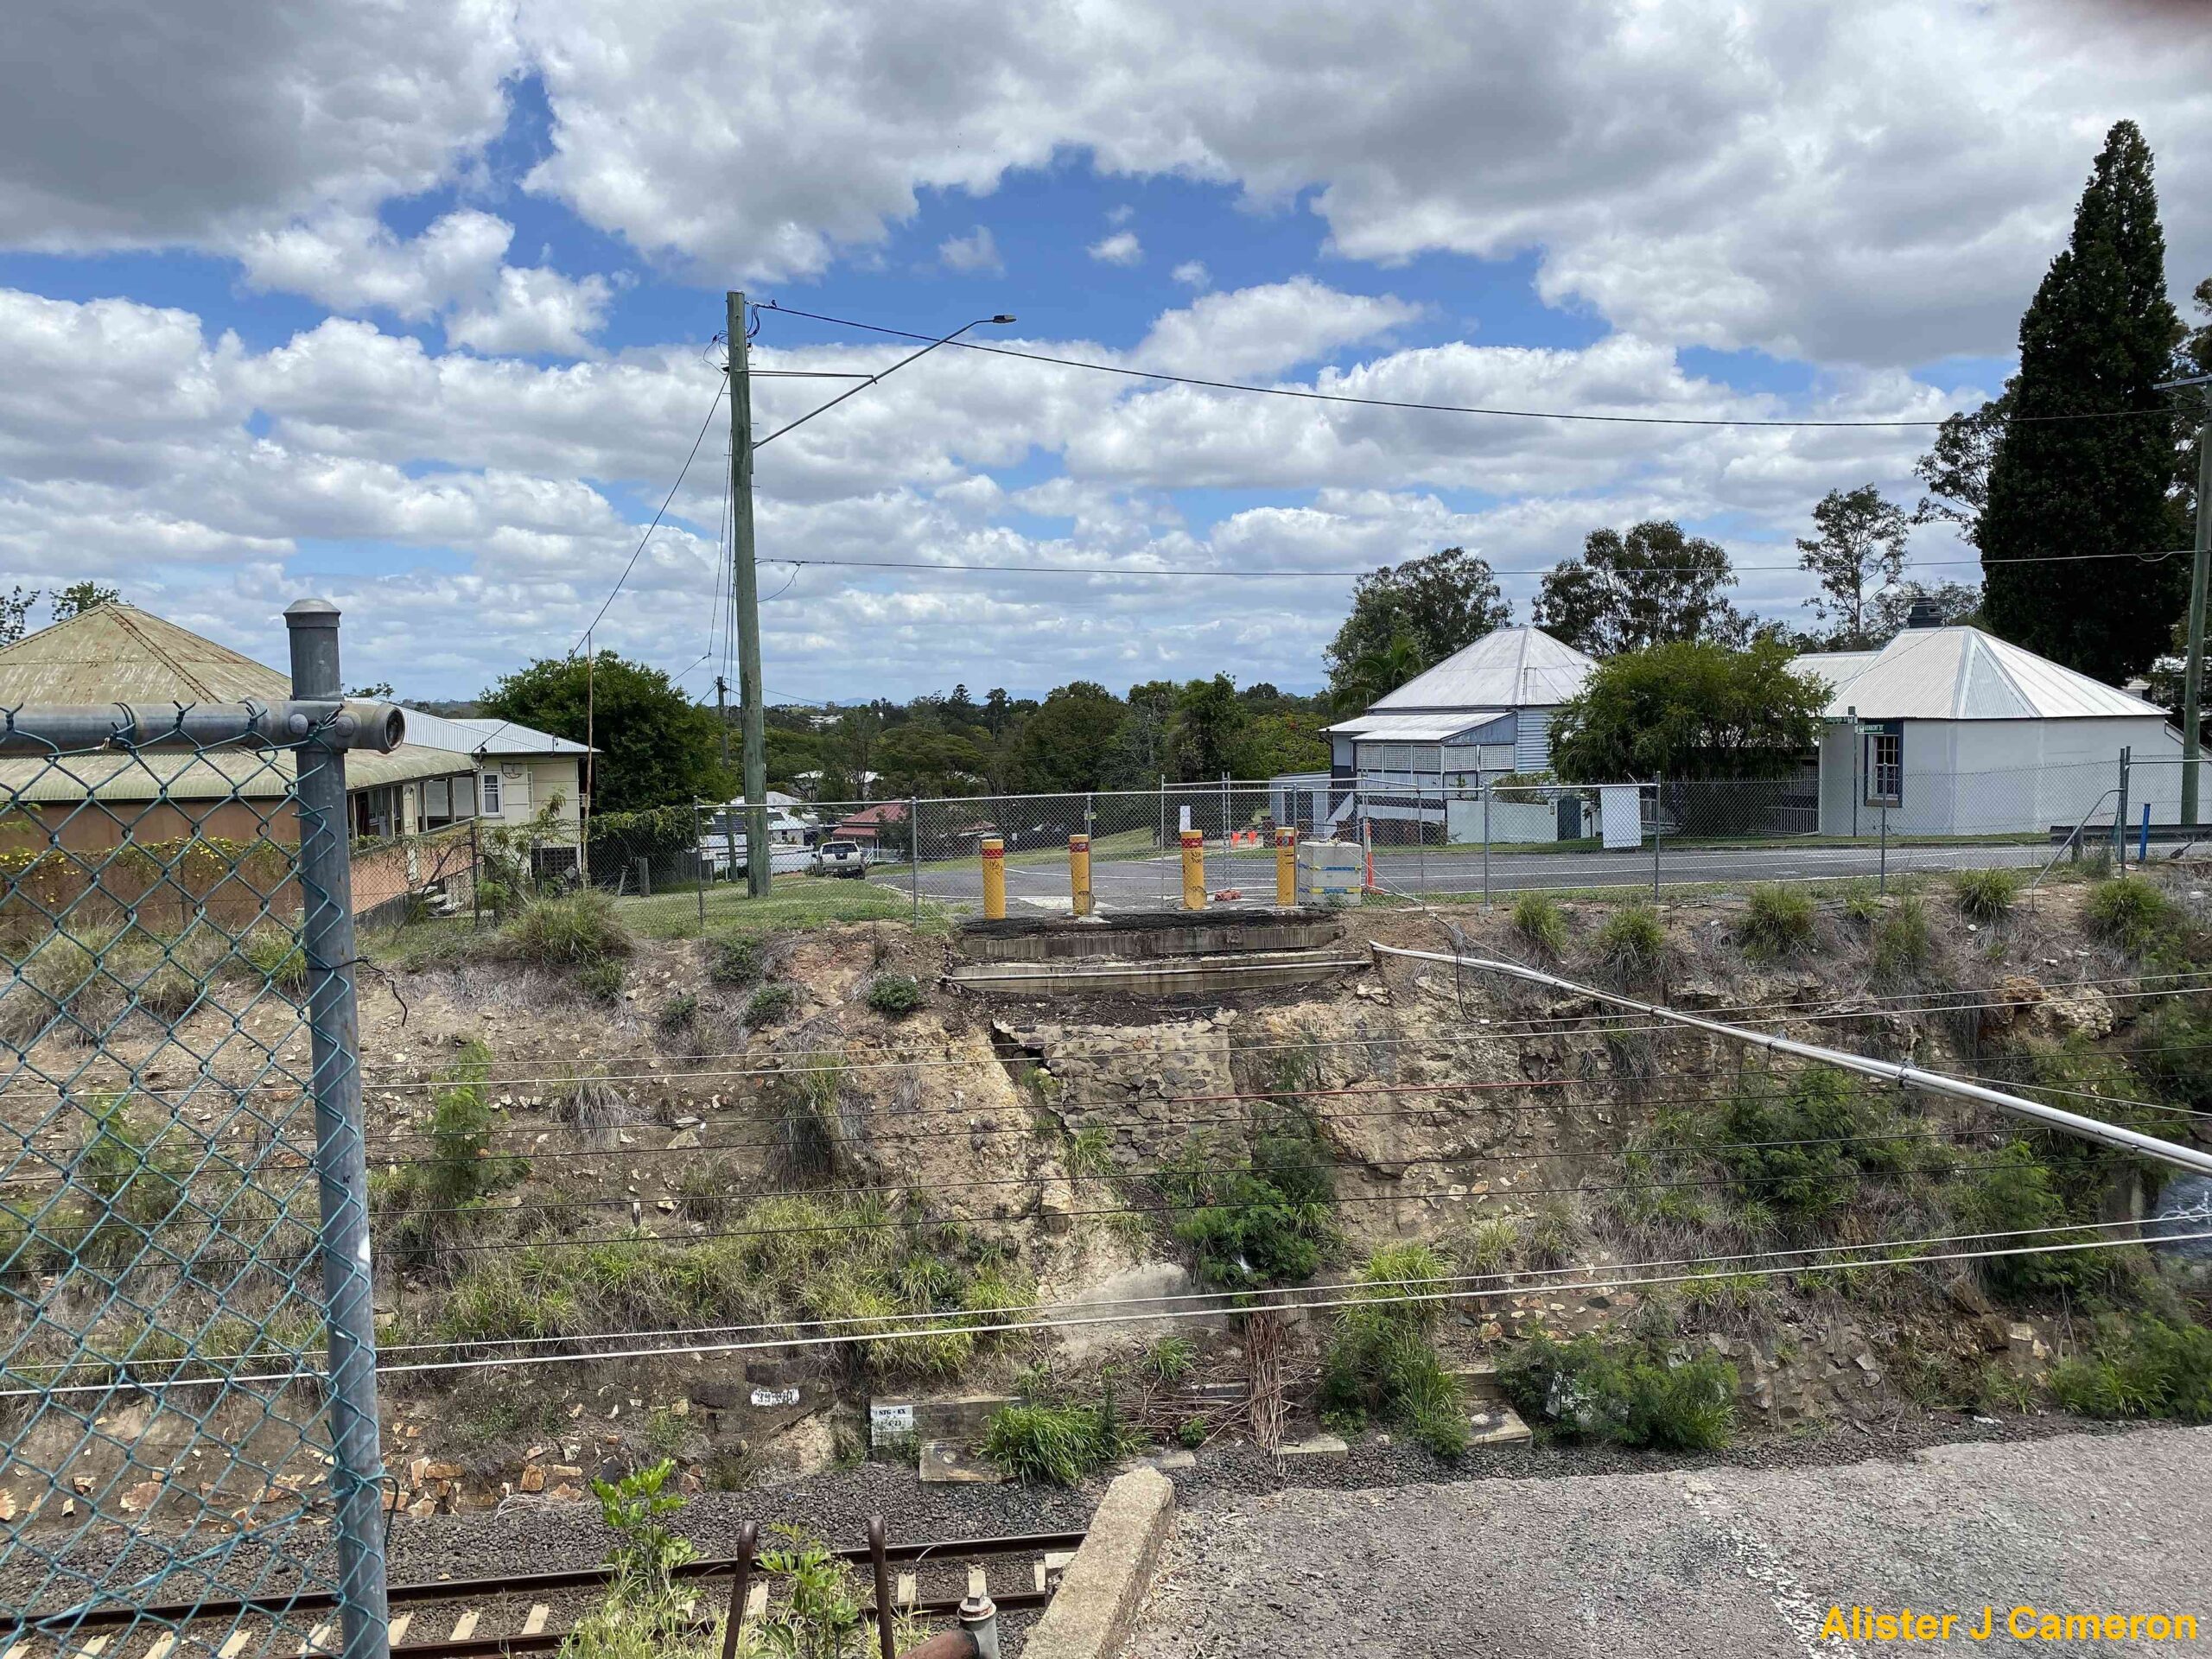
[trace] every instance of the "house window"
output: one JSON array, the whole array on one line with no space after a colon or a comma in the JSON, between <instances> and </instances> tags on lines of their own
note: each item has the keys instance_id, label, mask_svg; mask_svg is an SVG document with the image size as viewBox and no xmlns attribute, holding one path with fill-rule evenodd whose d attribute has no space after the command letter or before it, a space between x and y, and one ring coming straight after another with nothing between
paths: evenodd
<instances>
[{"instance_id":1,"label":"house window","mask_svg":"<svg viewBox=\"0 0 2212 1659\"><path fill-rule=\"evenodd\" d=\"M1479 746L1479 768L1485 772L1510 772L1516 768L1516 747L1510 743L1486 743Z\"/></svg>"},{"instance_id":2,"label":"house window","mask_svg":"<svg viewBox=\"0 0 2212 1659\"><path fill-rule=\"evenodd\" d=\"M1902 726L1892 723L1890 727L1864 730L1866 804L1872 805L1902 805Z\"/></svg>"},{"instance_id":3,"label":"house window","mask_svg":"<svg viewBox=\"0 0 2212 1659\"><path fill-rule=\"evenodd\" d=\"M502 779L497 772L486 771L481 777L482 810L485 817L499 817L502 812Z\"/></svg>"}]
</instances>

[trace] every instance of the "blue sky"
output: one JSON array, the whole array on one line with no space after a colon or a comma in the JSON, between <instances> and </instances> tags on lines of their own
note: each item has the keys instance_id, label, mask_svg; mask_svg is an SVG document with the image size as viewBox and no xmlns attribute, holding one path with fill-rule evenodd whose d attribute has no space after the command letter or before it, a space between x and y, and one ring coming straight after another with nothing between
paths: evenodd
<instances>
[{"instance_id":1,"label":"blue sky","mask_svg":"<svg viewBox=\"0 0 2212 1659\"><path fill-rule=\"evenodd\" d=\"M722 290L922 333L1002 310L1019 323L977 332L1048 353L1393 398L1703 416L1931 419L2002 383L2016 315L2056 247L2105 124L2139 118L2159 156L2177 290L2212 266L2198 160L2212 131L2202 41L2151 22L2087 33L2065 6L2024 4L2000 28L1978 6L1670 6L1659 32L1593 0L1541 28L1517 9L1414 5L1388 15L1313 0L1259 32L1236 8L1123 3L1052 18L948 5L925 20L854 4L743 18L708 5L411 4L369 10L330 8L311 34L258 7L112 72L153 190L71 128L105 116L62 86L79 22L42 22L1 77L0 346L21 370L0 400L0 579L43 586L94 573L183 623L270 657L283 602L320 590L346 605L354 670L424 697L467 695L532 658L568 650L636 547L715 395ZM1743 569L1738 602L1770 615L1802 614L1790 544L1823 492L1872 482L1909 504L1923 432L1598 428L1348 409L1176 387L943 351L761 454L760 556L1259 571L1365 569L1459 543L1490 556L1522 615L1537 575L1595 527L1663 515L1722 540ZM1194 581L764 568L770 689L815 700L1213 672L1311 688L1351 586L1344 578ZM720 423L596 639L709 686L717 656ZM899 343L769 312L755 344L759 367L881 368ZM763 430L843 383L760 381ZM1925 528L1912 546L1929 579L1966 575L1948 531ZM312 88L302 124L259 92L263 72ZM1877 67L1853 44L1872 30L1898 48Z\"/></svg>"}]
</instances>

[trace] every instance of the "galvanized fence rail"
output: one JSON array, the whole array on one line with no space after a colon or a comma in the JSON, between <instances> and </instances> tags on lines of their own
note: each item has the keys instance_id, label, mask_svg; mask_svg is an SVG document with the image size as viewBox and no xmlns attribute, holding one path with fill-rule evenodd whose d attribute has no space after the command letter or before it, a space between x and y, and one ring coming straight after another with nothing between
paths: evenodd
<instances>
[{"instance_id":1,"label":"galvanized fence rail","mask_svg":"<svg viewBox=\"0 0 2212 1659\"><path fill-rule=\"evenodd\" d=\"M92 1619L115 1659L179 1647L182 1604L304 1591L331 1593L337 1611L237 1620L213 1643L225 1659L334 1649L353 1659L386 1654L381 1484L346 776L348 748L391 749L403 734L397 710L341 701L336 610L306 601L289 608L293 701L182 709L15 709L0 723L0 933L10 971L0 997L0 1600L16 1618L0 1649L44 1654L93 1650L75 1631Z\"/></svg>"},{"instance_id":2,"label":"galvanized fence rail","mask_svg":"<svg viewBox=\"0 0 2212 1659\"><path fill-rule=\"evenodd\" d=\"M1136 790L996 794L810 803L771 814L771 860L778 893L846 878L897 893L911 913L983 910L987 843L1011 915L1185 908L1184 836L1197 836L1203 868L1193 885L1209 907L1274 904L1278 831L1354 850L1368 894L1509 899L1523 892L1734 887L1770 881L1871 881L1995 866L2038 872L2053 856L2135 860L2201 844L2177 823L2179 763L2116 753L2112 758L1954 772L1910 767L1901 779L1813 771L1748 779L1657 779L1582 785L1521 776L1465 780L1382 775L1168 783ZM741 805L702 803L594 819L583 842L531 849L518 875L498 875L486 855L484 886L497 892L589 882L659 931L704 931L745 916L746 816ZM1079 878L1069 843L1086 837L1088 858ZM840 912L890 914L848 904Z\"/></svg>"}]
</instances>

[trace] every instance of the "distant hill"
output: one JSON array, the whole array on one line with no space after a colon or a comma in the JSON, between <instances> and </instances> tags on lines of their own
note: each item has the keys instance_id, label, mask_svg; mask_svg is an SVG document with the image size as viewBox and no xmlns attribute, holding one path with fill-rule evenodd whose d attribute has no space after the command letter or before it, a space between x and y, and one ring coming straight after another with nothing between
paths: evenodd
<instances>
[{"instance_id":1,"label":"distant hill","mask_svg":"<svg viewBox=\"0 0 2212 1659\"><path fill-rule=\"evenodd\" d=\"M407 706L416 708L425 713L448 718L465 718L476 716L480 712L480 703L472 700L406 700Z\"/></svg>"}]
</instances>

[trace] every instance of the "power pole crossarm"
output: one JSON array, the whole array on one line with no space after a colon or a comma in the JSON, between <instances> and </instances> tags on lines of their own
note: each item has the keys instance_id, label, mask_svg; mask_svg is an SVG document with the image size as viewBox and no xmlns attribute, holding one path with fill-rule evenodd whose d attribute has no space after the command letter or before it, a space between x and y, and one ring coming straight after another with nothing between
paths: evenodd
<instances>
[{"instance_id":1,"label":"power pole crossarm","mask_svg":"<svg viewBox=\"0 0 2212 1659\"><path fill-rule=\"evenodd\" d=\"M742 291L727 293L729 391L732 430L733 585L738 623L743 786L747 826L747 891L753 899L768 895L772 875L766 796L765 726L753 498L753 442L750 407L747 307Z\"/></svg>"}]
</instances>

